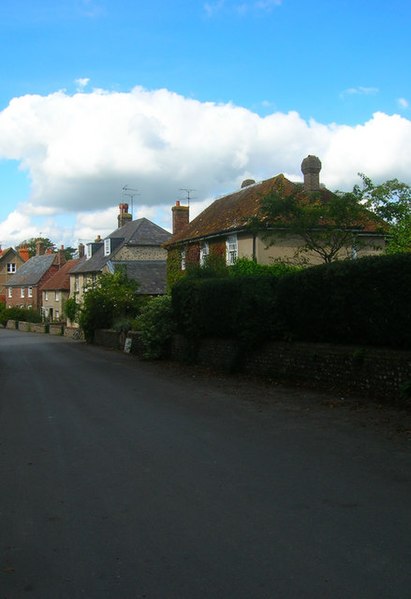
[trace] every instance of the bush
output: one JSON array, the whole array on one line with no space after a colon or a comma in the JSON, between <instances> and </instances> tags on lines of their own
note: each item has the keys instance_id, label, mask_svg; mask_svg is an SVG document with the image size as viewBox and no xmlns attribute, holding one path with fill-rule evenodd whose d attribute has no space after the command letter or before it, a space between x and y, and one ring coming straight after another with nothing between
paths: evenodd
<instances>
[{"instance_id":1,"label":"bush","mask_svg":"<svg viewBox=\"0 0 411 599\"><path fill-rule=\"evenodd\" d=\"M267 275L210 279L181 279L172 289L172 300L178 331L191 339L206 337L233 337L249 347L267 339L280 339L365 345L384 346L409 350L411 342L411 254L398 254L390 256L366 257L357 260L336 262L276 276Z\"/></svg>"},{"instance_id":2,"label":"bush","mask_svg":"<svg viewBox=\"0 0 411 599\"><path fill-rule=\"evenodd\" d=\"M411 337L411 254L399 254L390 256L365 257L358 260L338 262L309 268L300 273L284 277L279 287L278 306L284 316L285 326L291 337L300 340L396 347L405 349L410 347Z\"/></svg>"},{"instance_id":3,"label":"bush","mask_svg":"<svg viewBox=\"0 0 411 599\"><path fill-rule=\"evenodd\" d=\"M245 276L257 276L265 275L277 277L290 273L300 271L301 267L280 262L276 262L272 264L266 265L259 264L253 260L246 258L238 258L234 264L235 265L230 266L228 270L230 276L240 277Z\"/></svg>"},{"instance_id":4,"label":"bush","mask_svg":"<svg viewBox=\"0 0 411 599\"><path fill-rule=\"evenodd\" d=\"M172 307L171 297L166 295L157 297L152 299L144 306L140 315L137 319L137 327L140 333L140 337L143 348L143 357L150 359L157 359L166 357L169 352L171 340L175 330L175 324Z\"/></svg>"},{"instance_id":5,"label":"bush","mask_svg":"<svg viewBox=\"0 0 411 599\"><path fill-rule=\"evenodd\" d=\"M26 322L38 323L42 322L42 317L39 311L31 309L16 307L5 309L0 312L0 320L1 324L6 325L8 320L12 320Z\"/></svg>"}]
</instances>

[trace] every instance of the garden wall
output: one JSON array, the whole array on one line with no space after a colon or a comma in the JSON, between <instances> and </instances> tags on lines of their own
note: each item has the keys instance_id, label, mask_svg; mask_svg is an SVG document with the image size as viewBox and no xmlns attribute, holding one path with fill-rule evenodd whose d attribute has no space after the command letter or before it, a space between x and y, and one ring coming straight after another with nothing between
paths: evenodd
<instances>
[{"instance_id":1,"label":"garden wall","mask_svg":"<svg viewBox=\"0 0 411 599\"><path fill-rule=\"evenodd\" d=\"M233 340L217 339L205 339L199 342L196 351L183 336L179 335L174 338L172 352L173 358L182 361L189 359L197 364L225 371L239 372L268 379L275 381L344 393L361 395L371 398L393 401L400 400L402 393L402 388L406 383L411 384L411 352L377 348L361 348L354 346L338 346L330 344L306 343L267 342L258 349L240 352L237 344Z\"/></svg>"}]
</instances>

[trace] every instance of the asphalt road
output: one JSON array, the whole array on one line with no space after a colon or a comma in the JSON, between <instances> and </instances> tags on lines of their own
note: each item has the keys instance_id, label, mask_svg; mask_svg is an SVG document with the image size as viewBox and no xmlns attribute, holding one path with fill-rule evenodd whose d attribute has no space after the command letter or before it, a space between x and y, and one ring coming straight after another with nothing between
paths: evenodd
<instances>
[{"instance_id":1,"label":"asphalt road","mask_svg":"<svg viewBox=\"0 0 411 599\"><path fill-rule=\"evenodd\" d=\"M0 599L67 599L86 598L138 599L257 598L403 599L411 598L411 445L405 434L386 434L383 421L373 425L373 413L333 409L333 397L321 402L313 393L264 386L234 379L210 378L197 372L175 370L169 365L141 363L134 357L63 339L0 329Z\"/></svg>"}]
</instances>

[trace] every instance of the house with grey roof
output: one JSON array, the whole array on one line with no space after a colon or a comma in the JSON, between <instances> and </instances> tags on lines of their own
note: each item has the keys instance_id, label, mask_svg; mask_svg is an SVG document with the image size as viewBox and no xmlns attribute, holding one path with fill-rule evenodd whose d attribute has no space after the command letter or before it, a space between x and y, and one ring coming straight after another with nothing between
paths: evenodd
<instances>
[{"instance_id":1,"label":"house with grey roof","mask_svg":"<svg viewBox=\"0 0 411 599\"><path fill-rule=\"evenodd\" d=\"M128 210L128 204L119 203L118 228L104 239L98 238L92 243L87 244L85 248L85 260L71 270L70 275L70 297L75 297L80 304L86 287L94 283L101 274L108 272L113 272L120 267L125 269L130 279L136 280L139 284L138 293L144 295L160 295L166 292L166 270L167 252L162 244L169 240L171 234L167 231L146 218L134 220Z\"/></svg>"},{"instance_id":2,"label":"house with grey roof","mask_svg":"<svg viewBox=\"0 0 411 599\"><path fill-rule=\"evenodd\" d=\"M47 281L52 276L65 264L64 248L55 253L45 253L42 244L38 244L36 256L32 257L20 267L12 279L7 282L6 287L6 303L7 307L19 307L37 310L40 310L42 306L42 297L41 288Z\"/></svg>"}]
</instances>

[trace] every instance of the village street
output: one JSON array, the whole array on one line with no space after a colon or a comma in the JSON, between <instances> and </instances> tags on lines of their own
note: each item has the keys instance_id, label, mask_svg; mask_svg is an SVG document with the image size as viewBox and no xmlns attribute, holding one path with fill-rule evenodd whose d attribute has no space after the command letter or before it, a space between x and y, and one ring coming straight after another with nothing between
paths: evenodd
<instances>
[{"instance_id":1,"label":"village street","mask_svg":"<svg viewBox=\"0 0 411 599\"><path fill-rule=\"evenodd\" d=\"M198 599L202 598L241 599L397 599L411 596L411 444L407 433L375 409L349 410L341 398L216 376L167 364L142 362L132 356L57 337L0 329L0 599L34 598L39 599Z\"/></svg>"}]
</instances>

